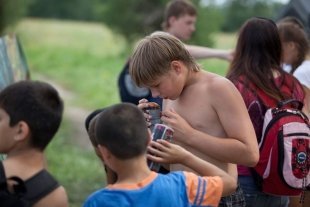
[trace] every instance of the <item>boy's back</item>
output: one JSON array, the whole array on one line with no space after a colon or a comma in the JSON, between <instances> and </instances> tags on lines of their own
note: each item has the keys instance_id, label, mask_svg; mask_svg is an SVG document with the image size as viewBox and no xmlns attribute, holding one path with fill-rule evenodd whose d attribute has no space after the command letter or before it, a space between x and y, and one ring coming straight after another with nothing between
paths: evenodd
<instances>
[{"instance_id":1,"label":"boy's back","mask_svg":"<svg viewBox=\"0 0 310 207\"><path fill-rule=\"evenodd\" d=\"M203 178L197 179L197 176L191 173L181 172L176 172L165 175L152 172L148 177L139 183L122 185L110 185L105 188L94 193L90 196L84 205L85 207L98 206L109 206L113 207L120 206L124 207L129 206L141 207L176 206L217 206L220 196L221 198L222 185L219 177ZM207 190L205 192L205 186L207 186Z\"/></svg>"}]
</instances>

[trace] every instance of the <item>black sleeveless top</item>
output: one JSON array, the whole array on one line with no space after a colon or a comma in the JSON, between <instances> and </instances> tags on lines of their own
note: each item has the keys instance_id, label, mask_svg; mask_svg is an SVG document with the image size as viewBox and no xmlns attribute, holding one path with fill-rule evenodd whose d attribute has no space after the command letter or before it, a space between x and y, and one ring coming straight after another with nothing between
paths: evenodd
<instances>
[{"instance_id":1,"label":"black sleeveless top","mask_svg":"<svg viewBox=\"0 0 310 207\"><path fill-rule=\"evenodd\" d=\"M31 206L60 186L56 179L48 172L44 169L39 172L30 178L25 181L24 181L26 188L26 192L23 198L29 202ZM0 162L0 181L2 182L6 182L7 177L6 179L4 168L2 162Z\"/></svg>"}]
</instances>

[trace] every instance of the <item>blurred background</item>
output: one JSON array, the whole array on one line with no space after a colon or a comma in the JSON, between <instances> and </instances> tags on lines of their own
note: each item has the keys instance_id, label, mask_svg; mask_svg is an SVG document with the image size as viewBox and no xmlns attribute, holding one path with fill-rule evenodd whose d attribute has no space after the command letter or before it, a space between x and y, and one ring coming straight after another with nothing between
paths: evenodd
<instances>
[{"instance_id":1,"label":"blurred background","mask_svg":"<svg viewBox=\"0 0 310 207\"><path fill-rule=\"evenodd\" d=\"M120 102L117 86L117 78L131 52L134 45L140 38L156 30L161 30L160 24L163 20L163 13L168 0L35 0L0 0L0 33L2 37L11 34L16 34L28 68L31 79L47 81L57 87L65 101L65 116L59 131L47 150L48 168L65 187L69 196L70 206L80 206L87 196L95 190L105 185L105 176L101 164L93 152L85 130L84 123L85 118L92 110ZM284 16L293 15L300 19L309 30L310 18L310 8L309 0L192 0L198 11L196 30L193 37L189 43L224 49L233 49L235 45L238 29L248 18L255 16L267 17L276 21ZM199 61L204 69L224 76L228 67L228 62L221 60L212 59Z\"/></svg>"}]
</instances>

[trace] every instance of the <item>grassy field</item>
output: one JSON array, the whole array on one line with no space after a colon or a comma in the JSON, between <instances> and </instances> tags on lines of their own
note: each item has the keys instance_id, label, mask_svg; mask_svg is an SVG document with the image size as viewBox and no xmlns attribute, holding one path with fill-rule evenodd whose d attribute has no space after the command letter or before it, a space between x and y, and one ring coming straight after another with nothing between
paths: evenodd
<instances>
[{"instance_id":1,"label":"grassy field","mask_svg":"<svg viewBox=\"0 0 310 207\"><path fill-rule=\"evenodd\" d=\"M126 59L126 45L123 38L114 34L107 28L99 24L92 24L80 22L62 22L50 20L28 19L20 23L17 30L23 45L32 73L42 73L52 79L56 80L69 90L78 93L74 102L81 106L92 109L119 102L119 97L116 91L116 82L117 76L123 65Z\"/></svg>"},{"instance_id":2,"label":"grassy field","mask_svg":"<svg viewBox=\"0 0 310 207\"><path fill-rule=\"evenodd\" d=\"M122 37L116 35L103 25L91 23L34 19L27 19L20 22L16 29L23 46L31 72L32 78L37 79L42 75L60 84L68 90L76 94L70 104L91 110L97 108L109 105L120 101L117 89L117 77L127 58L130 53L127 45ZM66 188L69 196L70 206L81 206L87 195L105 184L105 179L101 165L93 152L74 145L70 140L74 139L70 129L72 128L71 124L68 120L64 120L59 131L47 151L47 157L50 170ZM225 75L228 66L227 62L219 60L205 60L200 62L206 70ZM216 47L221 48L233 48L235 41L233 35L219 34L214 37L217 41Z\"/></svg>"}]
</instances>

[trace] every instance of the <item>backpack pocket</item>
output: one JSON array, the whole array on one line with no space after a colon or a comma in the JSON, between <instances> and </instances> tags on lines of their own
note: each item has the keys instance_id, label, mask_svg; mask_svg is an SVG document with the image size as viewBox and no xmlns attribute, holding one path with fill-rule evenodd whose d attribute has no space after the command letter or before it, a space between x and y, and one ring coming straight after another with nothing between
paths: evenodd
<instances>
[{"instance_id":1,"label":"backpack pocket","mask_svg":"<svg viewBox=\"0 0 310 207\"><path fill-rule=\"evenodd\" d=\"M279 149L279 169L280 175L283 179L283 180L289 187L297 189L305 189L310 183L310 171L309 173L310 165L310 150L309 146L310 142L310 130L307 124L303 123L294 122L283 125L283 135L279 135L278 147Z\"/></svg>"}]
</instances>

